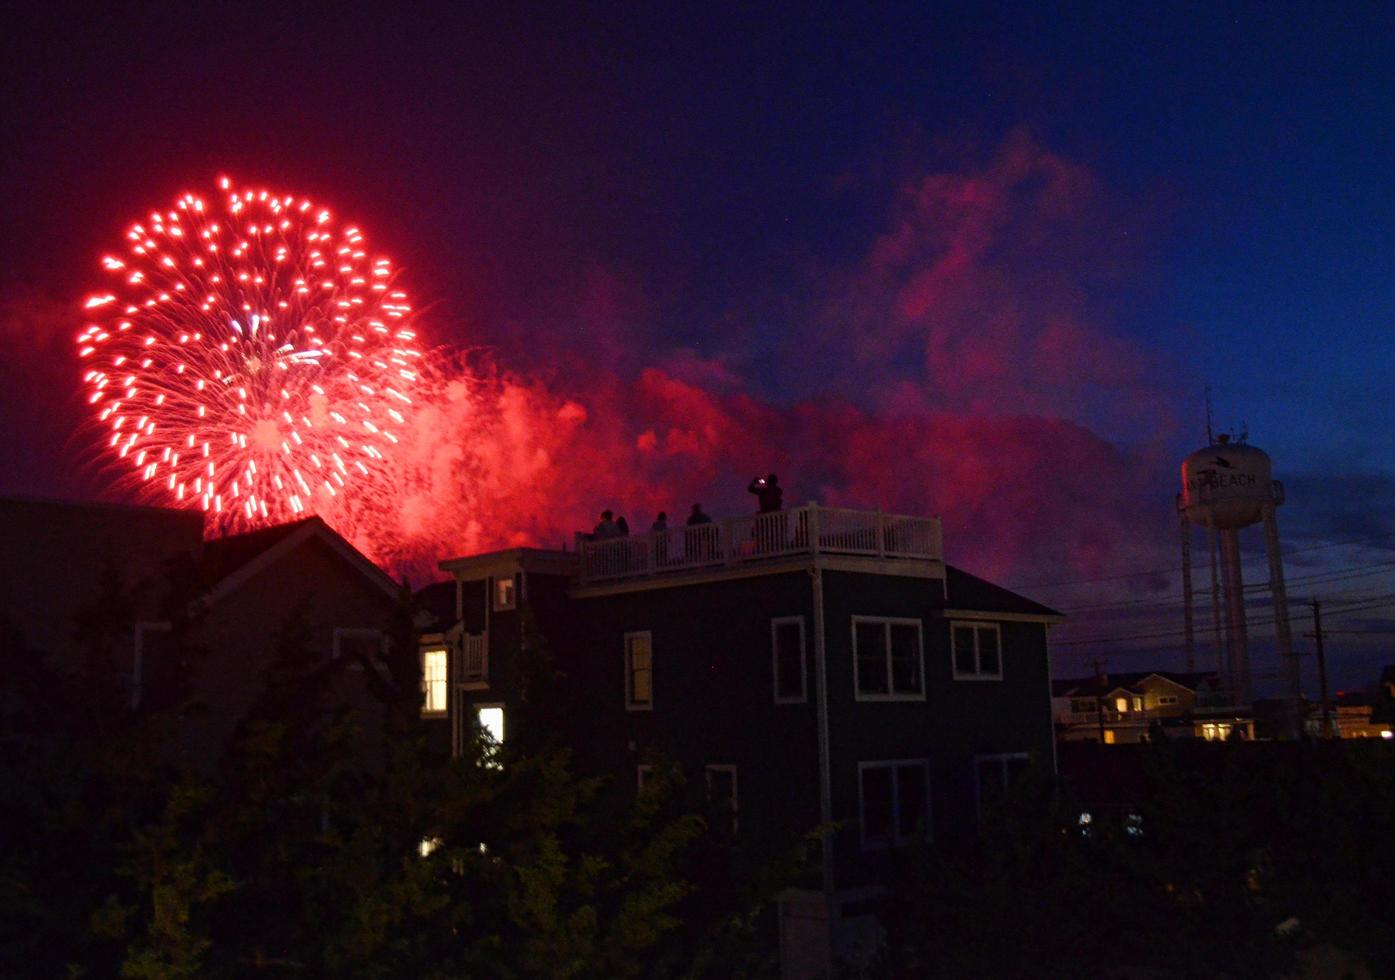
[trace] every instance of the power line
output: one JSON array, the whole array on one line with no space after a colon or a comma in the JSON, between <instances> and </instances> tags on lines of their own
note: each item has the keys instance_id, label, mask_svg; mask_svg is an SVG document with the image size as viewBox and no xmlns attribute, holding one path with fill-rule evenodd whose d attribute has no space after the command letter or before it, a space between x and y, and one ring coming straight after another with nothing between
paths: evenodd
<instances>
[{"instance_id":1,"label":"power line","mask_svg":"<svg viewBox=\"0 0 1395 980\"><path fill-rule=\"evenodd\" d=\"M1115 636L1093 637L1083 639L1055 641L1052 647L1076 646L1089 645L1098 643L1127 641L1135 639L1145 639L1164 638L1185 635L1186 630L1169 629L1169 630L1146 633L1119 634ZM1355 602L1365 602L1370 604L1352 608L1329 611L1329 616L1359 611L1369 608L1377 608L1395 602L1395 592L1379 597L1375 600L1351 600ZM1276 621L1276 617L1263 617L1248 621L1250 625L1260 626L1265 625L1273 625Z\"/></svg>"},{"instance_id":2,"label":"power line","mask_svg":"<svg viewBox=\"0 0 1395 980\"><path fill-rule=\"evenodd\" d=\"M1380 575L1381 570L1395 568L1395 560L1390 560L1357 565L1285 579L1285 586L1319 584ZM1101 603L1087 606L1069 607L1062 610L1067 616L1080 613L1137 607L1143 608L1180 609L1186 604L1184 599L1159 600L1146 598ZM1246 592L1263 592L1269 590L1268 582L1248 584L1244 587Z\"/></svg>"},{"instance_id":3,"label":"power line","mask_svg":"<svg viewBox=\"0 0 1395 980\"><path fill-rule=\"evenodd\" d=\"M1169 568L1123 573L1115 575L1055 582L1042 582L1015 584L1004 586L1011 589L1037 589L1060 588L1078 585L1115 581L1154 575L1162 575L1178 573L1182 571L1180 566ZM1363 543L1395 537L1395 531L1341 541L1329 542L1293 549L1284 556ZM1242 559L1242 563L1253 563L1267 560L1265 555L1252 555Z\"/></svg>"}]
</instances>

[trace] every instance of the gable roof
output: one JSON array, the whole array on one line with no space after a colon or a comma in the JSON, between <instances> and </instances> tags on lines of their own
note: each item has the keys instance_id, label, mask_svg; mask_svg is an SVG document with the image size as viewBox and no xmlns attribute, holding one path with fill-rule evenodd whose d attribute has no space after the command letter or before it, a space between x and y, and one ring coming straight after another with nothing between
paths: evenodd
<instances>
[{"instance_id":1,"label":"gable roof","mask_svg":"<svg viewBox=\"0 0 1395 980\"><path fill-rule=\"evenodd\" d=\"M952 610L998 613L1059 621L1065 619L1061 613L1000 586L996 585L956 567L946 564L946 608Z\"/></svg>"},{"instance_id":2,"label":"gable roof","mask_svg":"<svg viewBox=\"0 0 1395 980\"><path fill-rule=\"evenodd\" d=\"M1208 684L1218 684L1218 675L1214 672L1179 672L1163 670L1103 674L1103 686L1096 676L1052 680L1052 694L1057 697L1084 696L1093 697L1100 693L1112 693L1117 690L1126 690L1132 694L1142 693L1140 686L1145 679L1157 677L1193 692Z\"/></svg>"},{"instance_id":3,"label":"gable roof","mask_svg":"<svg viewBox=\"0 0 1395 980\"><path fill-rule=\"evenodd\" d=\"M204 599L210 603L218 601L304 543L313 540L322 542L380 591L394 598L398 596L398 586L388 575L318 517L310 517L303 520L206 541L200 563L208 589Z\"/></svg>"}]
</instances>

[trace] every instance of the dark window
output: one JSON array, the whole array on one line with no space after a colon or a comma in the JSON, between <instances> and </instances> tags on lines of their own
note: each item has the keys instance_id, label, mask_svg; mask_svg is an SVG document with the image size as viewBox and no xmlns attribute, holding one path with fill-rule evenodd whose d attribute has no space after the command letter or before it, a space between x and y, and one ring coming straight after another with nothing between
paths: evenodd
<instances>
[{"instance_id":1,"label":"dark window","mask_svg":"<svg viewBox=\"0 0 1395 980\"><path fill-rule=\"evenodd\" d=\"M921 764L896 767L897 791L898 839L907 840L917 835L923 835L927 826L927 801L926 770Z\"/></svg>"},{"instance_id":2,"label":"dark window","mask_svg":"<svg viewBox=\"0 0 1395 980\"><path fill-rule=\"evenodd\" d=\"M853 617L853 636L855 647L856 692L859 697L878 698L921 698L924 694L921 626L919 620L900 620L865 617Z\"/></svg>"},{"instance_id":3,"label":"dark window","mask_svg":"<svg viewBox=\"0 0 1395 980\"><path fill-rule=\"evenodd\" d=\"M980 817L1002 805L1023 774L1027 771L1029 760L1026 753L1012 753L978 756L975 760L975 776Z\"/></svg>"},{"instance_id":4,"label":"dark window","mask_svg":"<svg viewBox=\"0 0 1395 980\"><path fill-rule=\"evenodd\" d=\"M956 680L1001 680L1003 672L1000 634L998 624L987 624L954 623L951 627L953 674Z\"/></svg>"},{"instance_id":5,"label":"dark window","mask_svg":"<svg viewBox=\"0 0 1395 980\"><path fill-rule=\"evenodd\" d=\"M862 773L862 827L864 844L891 844L892 832L894 808L893 767L882 766L864 769Z\"/></svg>"},{"instance_id":6,"label":"dark window","mask_svg":"<svg viewBox=\"0 0 1395 980\"><path fill-rule=\"evenodd\" d=\"M899 692L909 692L921 690L920 667L919 631L915 626L907 624L890 624L891 644L891 662L893 690Z\"/></svg>"},{"instance_id":7,"label":"dark window","mask_svg":"<svg viewBox=\"0 0 1395 980\"><path fill-rule=\"evenodd\" d=\"M975 674L977 666L974 631L973 627L960 627L956 626L953 631L954 665L956 674Z\"/></svg>"},{"instance_id":8,"label":"dark window","mask_svg":"<svg viewBox=\"0 0 1395 980\"><path fill-rule=\"evenodd\" d=\"M999 648L999 635L996 629L978 629L979 651L979 673L986 675L1001 674L1001 666Z\"/></svg>"},{"instance_id":9,"label":"dark window","mask_svg":"<svg viewBox=\"0 0 1395 980\"><path fill-rule=\"evenodd\" d=\"M928 835L929 824L928 766L924 759L907 761L862 763L859 767L860 812L863 848L868 849L905 844Z\"/></svg>"},{"instance_id":10,"label":"dark window","mask_svg":"<svg viewBox=\"0 0 1395 980\"><path fill-rule=\"evenodd\" d=\"M890 689L887 668L884 625L877 622L859 622L855 625L857 648L858 689L860 693L876 694L890 694Z\"/></svg>"}]
</instances>

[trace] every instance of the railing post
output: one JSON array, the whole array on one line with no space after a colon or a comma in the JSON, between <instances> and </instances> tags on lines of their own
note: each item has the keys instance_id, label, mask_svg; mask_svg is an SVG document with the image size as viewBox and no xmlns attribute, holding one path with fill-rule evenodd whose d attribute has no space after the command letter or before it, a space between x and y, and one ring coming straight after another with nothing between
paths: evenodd
<instances>
[{"instance_id":1,"label":"railing post","mask_svg":"<svg viewBox=\"0 0 1395 980\"><path fill-rule=\"evenodd\" d=\"M876 512L875 528L876 526L876 548L878 557L885 557L885 543L884 516L882 511L879 507Z\"/></svg>"},{"instance_id":2,"label":"railing post","mask_svg":"<svg viewBox=\"0 0 1395 980\"><path fill-rule=\"evenodd\" d=\"M815 501L810 501L807 508L807 524L808 544L811 554L817 555L819 551L819 539L820 535L818 513L818 506Z\"/></svg>"}]
</instances>

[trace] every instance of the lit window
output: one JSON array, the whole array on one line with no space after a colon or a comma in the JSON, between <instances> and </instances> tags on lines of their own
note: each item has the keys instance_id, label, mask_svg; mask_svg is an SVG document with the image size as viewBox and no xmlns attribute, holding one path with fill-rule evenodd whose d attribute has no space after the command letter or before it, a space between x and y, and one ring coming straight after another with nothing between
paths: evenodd
<instances>
[{"instance_id":1,"label":"lit window","mask_svg":"<svg viewBox=\"0 0 1395 980\"><path fill-rule=\"evenodd\" d=\"M924 699L922 630L920 620L853 616L852 621L856 696L858 700Z\"/></svg>"},{"instance_id":2,"label":"lit window","mask_svg":"<svg viewBox=\"0 0 1395 980\"><path fill-rule=\"evenodd\" d=\"M975 784L978 809L980 817L986 812L1002 804L1015 784L1028 767L1029 757L1027 753L1007 753L1003 754L980 755L975 757Z\"/></svg>"},{"instance_id":3,"label":"lit window","mask_svg":"<svg viewBox=\"0 0 1395 980\"><path fill-rule=\"evenodd\" d=\"M1202 736L1204 740L1211 741L1223 741L1227 739L1231 736L1234 727L1228 723L1206 723L1201 726Z\"/></svg>"},{"instance_id":4,"label":"lit window","mask_svg":"<svg viewBox=\"0 0 1395 980\"><path fill-rule=\"evenodd\" d=\"M516 608L516 585L514 577L510 575L506 577L498 577L494 581L493 610L498 611L508 611Z\"/></svg>"},{"instance_id":5,"label":"lit window","mask_svg":"<svg viewBox=\"0 0 1395 980\"><path fill-rule=\"evenodd\" d=\"M1139 712L1143 710L1143 699L1139 696L1134 696L1132 699L1132 708L1135 712Z\"/></svg>"},{"instance_id":6,"label":"lit window","mask_svg":"<svg viewBox=\"0 0 1395 980\"><path fill-rule=\"evenodd\" d=\"M423 716L441 716L446 714L448 709L447 690L448 651L444 648L434 648L421 651L423 704L422 711Z\"/></svg>"},{"instance_id":7,"label":"lit window","mask_svg":"<svg viewBox=\"0 0 1395 980\"><path fill-rule=\"evenodd\" d=\"M1003 676L1000 629L997 624L958 623L951 623L951 636L953 676L957 680L1001 680Z\"/></svg>"},{"instance_id":8,"label":"lit window","mask_svg":"<svg viewBox=\"0 0 1395 980\"><path fill-rule=\"evenodd\" d=\"M859 806L862 846L864 850L904 845L919 837L927 837L929 832L929 799L928 764L926 760L904 760L898 761L859 763Z\"/></svg>"},{"instance_id":9,"label":"lit window","mask_svg":"<svg viewBox=\"0 0 1395 980\"><path fill-rule=\"evenodd\" d=\"M738 802L737 787L737 767L733 765L720 765L714 764L705 766L705 774L708 800L715 817L724 821L726 825L717 827L722 832L728 834L736 833L737 825Z\"/></svg>"},{"instance_id":10,"label":"lit window","mask_svg":"<svg viewBox=\"0 0 1395 980\"><path fill-rule=\"evenodd\" d=\"M1115 732L1110 729L1105 729L1103 734L1104 738L1104 744L1115 744Z\"/></svg>"},{"instance_id":11,"label":"lit window","mask_svg":"<svg viewBox=\"0 0 1395 980\"><path fill-rule=\"evenodd\" d=\"M800 616L773 619L771 623L772 653L774 680L774 699L776 703L797 703L806 701L806 674L804 646L804 619Z\"/></svg>"},{"instance_id":12,"label":"lit window","mask_svg":"<svg viewBox=\"0 0 1395 980\"><path fill-rule=\"evenodd\" d=\"M441 838L437 837L426 837L419 842L418 849L419 856L423 858L428 857L441 846L442 842Z\"/></svg>"},{"instance_id":13,"label":"lit window","mask_svg":"<svg viewBox=\"0 0 1395 980\"><path fill-rule=\"evenodd\" d=\"M1121 696L1115 698L1115 705L1117 712L1124 713L1129 710L1129 699Z\"/></svg>"},{"instance_id":14,"label":"lit window","mask_svg":"<svg viewBox=\"0 0 1395 980\"><path fill-rule=\"evenodd\" d=\"M625 695L627 710L652 710L652 640L650 631L630 632L624 635Z\"/></svg>"},{"instance_id":15,"label":"lit window","mask_svg":"<svg viewBox=\"0 0 1395 980\"><path fill-rule=\"evenodd\" d=\"M500 705L492 705L488 706L477 706L477 717L480 728L487 733L492 741L497 745L503 744L505 736L504 721L504 708Z\"/></svg>"}]
</instances>

